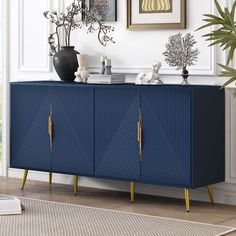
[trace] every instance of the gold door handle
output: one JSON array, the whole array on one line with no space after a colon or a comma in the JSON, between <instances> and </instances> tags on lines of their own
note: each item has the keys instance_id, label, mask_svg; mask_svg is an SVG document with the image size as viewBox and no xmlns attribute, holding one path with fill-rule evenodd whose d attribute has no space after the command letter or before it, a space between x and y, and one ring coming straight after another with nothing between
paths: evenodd
<instances>
[{"instance_id":1,"label":"gold door handle","mask_svg":"<svg viewBox=\"0 0 236 236\"><path fill-rule=\"evenodd\" d=\"M50 143L50 148L52 152L53 137L53 124L52 109L52 105L50 105L50 113L48 119L48 131Z\"/></svg>"},{"instance_id":2,"label":"gold door handle","mask_svg":"<svg viewBox=\"0 0 236 236\"><path fill-rule=\"evenodd\" d=\"M137 126L137 137L139 144L139 152L140 160L142 160L142 118L140 113L139 120Z\"/></svg>"}]
</instances>

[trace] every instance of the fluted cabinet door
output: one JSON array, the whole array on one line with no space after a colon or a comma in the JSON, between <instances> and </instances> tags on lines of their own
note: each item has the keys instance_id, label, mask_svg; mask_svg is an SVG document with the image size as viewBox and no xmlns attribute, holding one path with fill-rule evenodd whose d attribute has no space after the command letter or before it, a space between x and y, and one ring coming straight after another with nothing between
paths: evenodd
<instances>
[{"instance_id":1,"label":"fluted cabinet door","mask_svg":"<svg viewBox=\"0 0 236 236\"><path fill-rule=\"evenodd\" d=\"M94 174L94 90L91 88L63 87L59 86L58 87L54 87L52 99L53 132L52 161L52 172L83 175L87 175L89 176Z\"/></svg>"},{"instance_id":2,"label":"fluted cabinet door","mask_svg":"<svg viewBox=\"0 0 236 236\"><path fill-rule=\"evenodd\" d=\"M50 150L48 130L48 118L50 110L51 90L44 86L37 87L33 86L23 86L14 84L16 85L11 85L11 118L10 137L11 141L10 150L10 166L13 168L19 168L35 170L50 171Z\"/></svg>"},{"instance_id":3,"label":"fluted cabinet door","mask_svg":"<svg viewBox=\"0 0 236 236\"><path fill-rule=\"evenodd\" d=\"M96 176L120 179L129 179L140 180L140 167L139 150L137 138L137 125L139 113L140 101L140 93L138 89L124 89L108 88L104 89L100 88L96 88L95 91L95 172Z\"/></svg>"},{"instance_id":4,"label":"fluted cabinet door","mask_svg":"<svg viewBox=\"0 0 236 236\"><path fill-rule=\"evenodd\" d=\"M190 173L191 159L191 124L190 120L191 112L191 90L186 87L169 88L168 88L151 89L153 88L142 89L141 95L142 99L141 109L142 113L143 129L143 151L141 173L142 181L148 183L153 183L162 185L177 186L189 186L191 181Z\"/></svg>"}]
</instances>

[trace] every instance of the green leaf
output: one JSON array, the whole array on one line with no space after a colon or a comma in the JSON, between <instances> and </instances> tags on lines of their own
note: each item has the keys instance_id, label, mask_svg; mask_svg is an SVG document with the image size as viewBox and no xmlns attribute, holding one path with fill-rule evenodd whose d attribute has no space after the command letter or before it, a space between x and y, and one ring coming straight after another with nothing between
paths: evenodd
<instances>
[{"instance_id":1,"label":"green leaf","mask_svg":"<svg viewBox=\"0 0 236 236\"><path fill-rule=\"evenodd\" d=\"M210 18L212 18L219 21L223 19L219 17L211 14L204 14L202 15Z\"/></svg>"},{"instance_id":2,"label":"green leaf","mask_svg":"<svg viewBox=\"0 0 236 236\"><path fill-rule=\"evenodd\" d=\"M230 23L233 27L234 23L234 22L231 16L231 13L230 13L228 8L225 8L225 13L227 21L228 19L229 25Z\"/></svg>"},{"instance_id":3,"label":"green leaf","mask_svg":"<svg viewBox=\"0 0 236 236\"><path fill-rule=\"evenodd\" d=\"M213 42L210 44L209 43L209 47L212 46L219 44L223 43L222 42L222 39L218 39L220 40L217 40Z\"/></svg>"},{"instance_id":4,"label":"green leaf","mask_svg":"<svg viewBox=\"0 0 236 236\"><path fill-rule=\"evenodd\" d=\"M231 10L231 16L234 21L236 7L236 2L235 0Z\"/></svg>"},{"instance_id":5,"label":"green leaf","mask_svg":"<svg viewBox=\"0 0 236 236\"><path fill-rule=\"evenodd\" d=\"M232 59L233 59L235 48L233 47L231 47L227 58L227 66Z\"/></svg>"},{"instance_id":6,"label":"green leaf","mask_svg":"<svg viewBox=\"0 0 236 236\"><path fill-rule=\"evenodd\" d=\"M215 25L215 23L209 23L207 24L202 26L195 30L197 31L201 30L201 29L209 27Z\"/></svg>"},{"instance_id":7,"label":"green leaf","mask_svg":"<svg viewBox=\"0 0 236 236\"><path fill-rule=\"evenodd\" d=\"M218 63L218 65L224 69L224 70L232 72L236 74L236 70L231 67Z\"/></svg>"},{"instance_id":8,"label":"green leaf","mask_svg":"<svg viewBox=\"0 0 236 236\"><path fill-rule=\"evenodd\" d=\"M222 85L222 88L224 88L233 82L236 81L236 76L233 77L227 81Z\"/></svg>"},{"instance_id":9,"label":"green leaf","mask_svg":"<svg viewBox=\"0 0 236 236\"><path fill-rule=\"evenodd\" d=\"M219 13L222 17L223 18L225 18L224 12L223 11L220 6L220 5L217 0L214 0L216 7Z\"/></svg>"},{"instance_id":10,"label":"green leaf","mask_svg":"<svg viewBox=\"0 0 236 236\"><path fill-rule=\"evenodd\" d=\"M235 88L233 95L235 98L236 96L236 90Z\"/></svg>"},{"instance_id":11,"label":"green leaf","mask_svg":"<svg viewBox=\"0 0 236 236\"><path fill-rule=\"evenodd\" d=\"M236 22L234 21L236 8L236 0L234 0L234 2L231 11L227 7L223 9L217 0L214 0L217 10L221 17L210 14L204 14L205 19L202 20L206 23L204 25L197 29L198 30L213 26L219 26L217 29L207 34L203 35L206 41L211 41L209 45L209 46L213 46L218 45L223 48L221 49L224 50L229 50L229 52L227 58L227 65L225 66L220 64L218 65L224 69L225 70L220 73L219 77L227 77L231 78L223 85L226 86L234 81L236 81L236 70L228 66L227 66L232 60L234 56L234 53L236 49Z\"/></svg>"}]
</instances>

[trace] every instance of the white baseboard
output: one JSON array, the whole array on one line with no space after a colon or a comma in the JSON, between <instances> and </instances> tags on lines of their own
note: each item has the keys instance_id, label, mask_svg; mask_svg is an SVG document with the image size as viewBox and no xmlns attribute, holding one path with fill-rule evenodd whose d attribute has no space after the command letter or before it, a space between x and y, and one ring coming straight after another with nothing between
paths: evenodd
<instances>
[{"instance_id":1,"label":"white baseboard","mask_svg":"<svg viewBox=\"0 0 236 236\"><path fill-rule=\"evenodd\" d=\"M99 179L94 178L80 177L78 184L79 186L110 190L129 192L129 185L127 182L115 181ZM154 185L138 184L136 186L136 192L144 194L182 199L184 196L183 189L166 187L158 186ZM215 199L215 202L225 204L236 205L236 188L234 184L221 183L213 186ZM191 190L190 195L190 199L200 201L209 202L207 188L200 188L195 190ZM73 176L58 174L53 174L53 182L63 184L73 184ZM29 171L28 179L47 182L48 180L48 173L42 172L33 171ZM9 168L9 177L22 178L23 170Z\"/></svg>"}]
</instances>

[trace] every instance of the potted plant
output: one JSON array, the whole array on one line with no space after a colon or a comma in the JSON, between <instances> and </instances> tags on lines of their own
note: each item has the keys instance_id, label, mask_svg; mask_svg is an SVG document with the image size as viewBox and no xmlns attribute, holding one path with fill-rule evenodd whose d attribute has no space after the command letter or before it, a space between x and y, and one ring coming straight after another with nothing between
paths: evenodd
<instances>
[{"instance_id":1,"label":"potted plant","mask_svg":"<svg viewBox=\"0 0 236 236\"><path fill-rule=\"evenodd\" d=\"M232 61L234 56L234 52L236 48L236 23L234 19L235 17L236 2L235 0L231 10L231 12L228 7L222 9L220 5L217 0L214 0L219 16L217 16L210 14L203 14L206 18L202 20L206 22L206 24L196 30L199 30L208 27L214 26L218 26L218 28L207 34L203 35L203 37L205 37L207 41L211 41L210 45L209 46L219 45L223 50L223 51L228 50L229 52L227 58L227 60L226 65L218 64L223 70L224 71L221 71L219 76L222 77L229 77L230 79L226 82L224 83L223 87L224 87L235 81L236 81L236 70L228 65ZM235 94L236 96L236 91Z\"/></svg>"},{"instance_id":2,"label":"potted plant","mask_svg":"<svg viewBox=\"0 0 236 236\"><path fill-rule=\"evenodd\" d=\"M199 53L199 49L193 49L194 45L197 43L194 39L194 36L188 33L184 36L183 37L181 33L178 33L178 34L170 36L167 44L166 45L166 51L162 54L165 56L165 60L169 66L173 67L177 67L177 69L182 69L182 74L183 80L182 85L189 85L188 80L187 80L189 75L188 73L187 66L189 66L194 65L198 58Z\"/></svg>"},{"instance_id":3,"label":"potted plant","mask_svg":"<svg viewBox=\"0 0 236 236\"><path fill-rule=\"evenodd\" d=\"M50 46L50 56L53 56L53 64L55 69L62 81L74 81L75 78L74 73L78 70L78 65L77 56L78 52L74 50L74 46L71 46L71 35L72 31L86 27L88 33L92 33L97 32L99 41L104 47L110 42L114 43L113 39L114 38L108 35L115 30L113 27L108 25L101 21L100 14L105 14L109 6L108 0L101 0L99 5L94 10L90 10L84 5L82 0L76 0L69 6L68 6L64 12L60 13L56 11L49 12L49 11L44 12L44 17L48 19L55 27L55 32L51 33L48 38L48 42Z\"/></svg>"}]
</instances>

